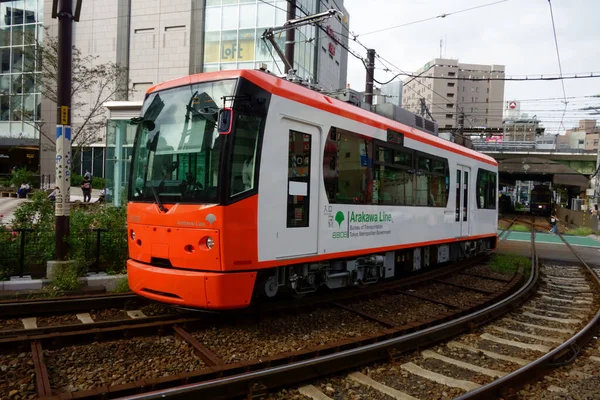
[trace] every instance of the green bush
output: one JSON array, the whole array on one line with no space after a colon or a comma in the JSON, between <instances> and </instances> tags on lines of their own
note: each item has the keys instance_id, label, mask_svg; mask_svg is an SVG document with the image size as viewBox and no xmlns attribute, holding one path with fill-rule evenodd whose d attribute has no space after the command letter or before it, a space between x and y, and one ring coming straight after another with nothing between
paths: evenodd
<instances>
[{"instance_id":1,"label":"green bush","mask_svg":"<svg viewBox=\"0 0 600 400\"><path fill-rule=\"evenodd\" d=\"M11 173L10 184L15 186L18 187L22 184L25 183L29 183L31 186L33 175L31 172L24 168L19 168L21 169L13 170Z\"/></svg>"},{"instance_id":2,"label":"green bush","mask_svg":"<svg viewBox=\"0 0 600 400\"><path fill-rule=\"evenodd\" d=\"M99 204L81 209L72 209L70 219L70 234L68 239L69 249L69 259L76 261L82 275L96 261L95 254L97 239L97 233L92 230L103 229L100 233L100 255L99 266L110 274L121 273L125 271L127 258L126 207L116 208L106 204ZM0 253L4 260L14 260L13 265L17 265L20 254L21 235L25 235L25 268L34 265L43 265L54 258L55 246L55 225L54 204L49 200L44 192L37 192L33 194L31 202L25 202L15 211L12 229L0 226ZM0 280L18 271L8 271L8 267L0 266Z\"/></svg>"},{"instance_id":3,"label":"green bush","mask_svg":"<svg viewBox=\"0 0 600 400\"><path fill-rule=\"evenodd\" d=\"M74 210L71 215L71 229L72 233L69 238L70 257L88 268L96 261L89 249L96 250L98 232L93 230L100 230L100 265L105 268L108 274L123 273L126 267L127 253L126 208L118 208L107 205L102 205L91 209L85 209Z\"/></svg>"},{"instance_id":4,"label":"green bush","mask_svg":"<svg viewBox=\"0 0 600 400\"><path fill-rule=\"evenodd\" d=\"M83 272L80 265L75 264L65 264L63 265L55 266L53 272L53 277L51 281L51 285L55 288L62 291L70 291L79 289L83 283L79 280L79 276L83 276Z\"/></svg>"},{"instance_id":5,"label":"green bush","mask_svg":"<svg viewBox=\"0 0 600 400\"><path fill-rule=\"evenodd\" d=\"M594 233L592 229L588 227L578 227L576 228L567 230L566 234L570 235L581 236L588 236Z\"/></svg>"},{"instance_id":6,"label":"green bush","mask_svg":"<svg viewBox=\"0 0 600 400\"><path fill-rule=\"evenodd\" d=\"M114 292L119 293L123 293L131 291L129 286L128 283L128 279L129 278L125 277L118 280L117 285L114 291Z\"/></svg>"},{"instance_id":7,"label":"green bush","mask_svg":"<svg viewBox=\"0 0 600 400\"><path fill-rule=\"evenodd\" d=\"M97 189L103 189L105 186L106 182L105 178L92 176L92 188ZM79 187L83 183L84 179L83 175L73 174L71 176L71 186Z\"/></svg>"}]
</instances>

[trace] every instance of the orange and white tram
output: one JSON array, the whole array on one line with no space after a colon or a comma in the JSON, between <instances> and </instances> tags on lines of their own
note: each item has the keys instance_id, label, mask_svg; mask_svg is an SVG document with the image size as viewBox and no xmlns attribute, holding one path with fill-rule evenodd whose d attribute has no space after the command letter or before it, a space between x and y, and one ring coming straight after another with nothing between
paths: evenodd
<instances>
[{"instance_id":1,"label":"orange and white tram","mask_svg":"<svg viewBox=\"0 0 600 400\"><path fill-rule=\"evenodd\" d=\"M262 71L242 70L197 74L163 83L148 90L140 117L131 122L138 125L130 173L128 212L129 259L127 264L130 288L139 295L162 302L200 309L230 309L247 307L257 294L271 298L286 290L300 295L323 287L334 288L375 283L462 258L495 247L497 238L497 161L485 155Z\"/></svg>"}]
</instances>

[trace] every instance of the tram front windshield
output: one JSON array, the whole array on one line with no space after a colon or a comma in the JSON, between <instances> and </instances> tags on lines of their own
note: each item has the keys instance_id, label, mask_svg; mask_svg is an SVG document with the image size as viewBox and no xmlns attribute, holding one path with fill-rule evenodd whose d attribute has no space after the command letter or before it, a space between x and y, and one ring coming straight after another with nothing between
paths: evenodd
<instances>
[{"instance_id":1,"label":"tram front windshield","mask_svg":"<svg viewBox=\"0 0 600 400\"><path fill-rule=\"evenodd\" d=\"M133 120L138 126L132 159L129 197L130 201L158 201L169 203L216 203L218 198L220 156L223 138L219 135L216 124L223 97L232 95L235 89L236 79L189 85L153 93L145 100L140 117Z\"/></svg>"}]
</instances>

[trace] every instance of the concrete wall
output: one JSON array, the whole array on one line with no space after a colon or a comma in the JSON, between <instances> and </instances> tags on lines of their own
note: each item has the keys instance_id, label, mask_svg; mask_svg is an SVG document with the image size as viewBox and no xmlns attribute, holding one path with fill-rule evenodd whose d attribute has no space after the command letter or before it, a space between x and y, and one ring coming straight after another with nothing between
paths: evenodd
<instances>
[{"instance_id":1,"label":"concrete wall","mask_svg":"<svg viewBox=\"0 0 600 400\"><path fill-rule=\"evenodd\" d=\"M558 213L558 217L561 224L566 224L569 226L573 225L587 227L591 228L594 232L598 232L600 228L599 223L598 217L593 215L589 213L585 213L581 211L572 210L564 208L559 208Z\"/></svg>"}]
</instances>

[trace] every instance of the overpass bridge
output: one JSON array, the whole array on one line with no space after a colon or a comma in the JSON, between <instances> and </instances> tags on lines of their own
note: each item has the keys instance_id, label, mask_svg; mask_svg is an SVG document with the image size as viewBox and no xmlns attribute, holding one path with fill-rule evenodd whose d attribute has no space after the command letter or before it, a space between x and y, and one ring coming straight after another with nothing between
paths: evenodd
<instances>
[{"instance_id":1,"label":"overpass bridge","mask_svg":"<svg viewBox=\"0 0 600 400\"><path fill-rule=\"evenodd\" d=\"M473 146L475 150L482 152L494 158L499 162L505 160L519 158L527 158L531 157L557 163L573 169L581 174L590 176L595 173L597 167L598 152L594 150L572 149L563 149L545 148L533 142L515 142L493 143L484 143L473 141Z\"/></svg>"}]
</instances>

